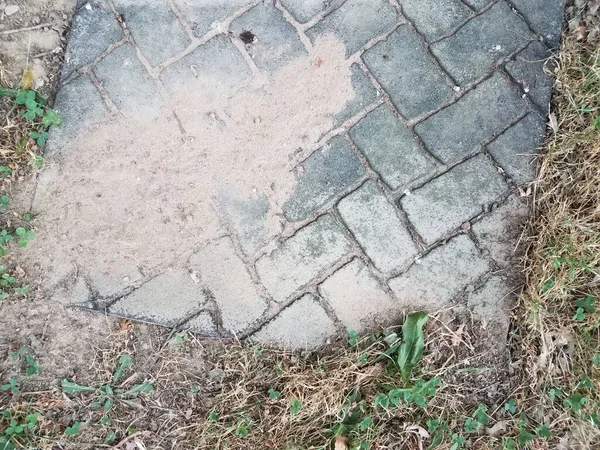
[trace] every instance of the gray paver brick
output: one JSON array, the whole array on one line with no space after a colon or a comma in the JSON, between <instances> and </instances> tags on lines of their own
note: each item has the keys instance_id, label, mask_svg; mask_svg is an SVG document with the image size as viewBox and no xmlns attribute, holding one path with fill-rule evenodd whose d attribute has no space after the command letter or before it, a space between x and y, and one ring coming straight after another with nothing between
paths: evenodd
<instances>
[{"instance_id":1,"label":"gray paver brick","mask_svg":"<svg viewBox=\"0 0 600 450\"><path fill-rule=\"evenodd\" d=\"M547 44L553 48L557 48L560 42L563 19L565 0L556 0L552 1L544 0L513 0L512 2L516 7L527 19L532 25L535 30L541 34Z\"/></svg>"},{"instance_id":2,"label":"gray paver brick","mask_svg":"<svg viewBox=\"0 0 600 450\"><path fill-rule=\"evenodd\" d=\"M163 102L154 81L138 59L134 48L129 44L125 44L112 52L95 66L94 72L102 83L112 101L126 118L140 122L149 122L158 116Z\"/></svg>"},{"instance_id":3,"label":"gray paver brick","mask_svg":"<svg viewBox=\"0 0 600 450\"><path fill-rule=\"evenodd\" d=\"M244 31L249 30L256 36L257 42L248 45L247 47L256 65L261 69L271 73L279 69L298 57L306 54L306 50L292 25L286 21L281 12L272 5L265 2L254 7L232 23L230 29L237 37Z\"/></svg>"},{"instance_id":4,"label":"gray paver brick","mask_svg":"<svg viewBox=\"0 0 600 450\"><path fill-rule=\"evenodd\" d=\"M287 11L291 13L294 18L300 23L306 23L317 14L325 10L330 2L327 0L281 0L281 3Z\"/></svg>"},{"instance_id":5,"label":"gray paver brick","mask_svg":"<svg viewBox=\"0 0 600 450\"><path fill-rule=\"evenodd\" d=\"M197 37L201 37L216 27L230 15L252 3L252 0L174 0L175 5L182 12L184 17L192 23L193 34Z\"/></svg>"},{"instance_id":6,"label":"gray paver brick","mask_svg":"<svg viewBox=\"0 0 600 450\"><path fill-rule=\"evenodd\" d=\"M406 126L396 118L387 106L382 105L371 112L350 130L350 136L357 147L365 156L371 166L393 190L397 189L420 178L435 169L435 165L427 158Z\"/></svg>"},{"instance_id":7,"label":"gray paver brick","mask_svg":"<svg viewBox=\"0 0 600 450\"><path fill-rule=\"evenodd\" d=\"M319 292L334 310L338 318L347 329L361 332L372 327L375 323L382 324L389 322L390 318L390 313L400 307L384 289L362 261L355 259L337 271L319 286Z\"/></svg>"},{"instance_id":8,"label":"gray paver brick","mask_svg":"<svg viewBox=\"0 0 600 450\"><path fill-rule=\"evenodd\" d=\"M492 0L463 0L466 4L472 7L477 10L479 10L488 5Z\"/></svg>"},{"instance_id":9,"label":"gray paver brick","mask_svg":"<svg viewBox=\"0 0 600 450\"><path fill-rule=\"evenodd\" d=\"M310 350L324 343L336 333L335 323L327 315L323 308L312 295L306 294L288 307L282 310L280 314L256 333L251 336L251 341L273 344L279 344L290 350Z\"/></svg>"},{"instance_id":10,"label":"gray paver brick","mask_svg":"<svg viewBox=\"0 0 600 450\"><path fill-rule=\"evenodd\" d=\"M499 200L508 191L508 187L501 176L491 162L483 155L479 155L459 165L420 188L403 197L401 203L410 220L427 244L432 244L475 216L483 211L483 206Z\"/></svg>"},{"instance_id":11,"label":"gray paver brick","mask_svg":"<svg viewBox=\"0 0 600 450\"><path fill-rule=\"evenodd\" d=\"M157 66L166 59L173 57L184 50L191 42L181 24L165 2L156 2L133 0L114 0L117 10L124 16L127 26L130 30L135 41L152 66Z\"/></svg>"},{"instance_id":12,"label":"gray paver brick","mask_svg":"<svg viewBox=\"0 0 600 450\"><path fill-rule=\"evenodd\" d=\"M192 256L189 261L189 269L196 270L200 273L201 282L210 289L220 310L224 328L237 333L242 331L263 315L267 308L267 300L260 295L245 266L236 254L230 238L222 238L216 243L207 246Z\"/></svg>"},{"instance_id":13,"label":"gray paver brick","mask_svg":"<svg viewBox=\"0 0 600 450\"><path fill-rule=\"evenodd\" d=\"M489 152L495 160L505 171L512 180L517 184L521 184L533 181L536 172L535 157L538 153L538 149L544 140L546 126L545 121L536 112L530 113L506 131L487 146Z\"/></svg>"},{"instance_id":14,"label":"gray paver brick","mask_svg":"<svg viewBox=\"0 0 600 450\"><path fill-rule=\"evenodd\" d=\"M167 89L172 93L184 92L194 88L209 91L223 86L228 87L236 87L251 76L251 72L239 51L225 35L218 35L180 60L170 65L163 70L160 77ZM194 66L195 72L190 68Z\"/></svg>"},{"instance_id":15,"label":"gray paver brick","mask_svg":"<svg viewBox=\"0 0 600 450\"><path fill-rule=\"evenodd\" d=\"M262 257L257 261L256 266L260 279L276 301L284 301L288 298L299 288L309 283L325 269L337 262L348 252L352 249L352 244L345 235L341 227L331 215L325 215L300 230L271 253Z\"/></svg>"},{"instance_id":16,"label":"gray paver brick","mask_svg":"<svg viewBox=\"0 0 600 450\"><path fill-rule=\"evenodd\" d=\"M499 276L493 276L479 289L467 295L467 306L474 312L477 317L484 320L488 323L492 322L502 327L504 336L508 331L510 320L508 312L513 305L516 296L515 295L508 280Z\"/></svg>"},{"instance_id":17,"label":"gray paver brick","mask_svg":"<svg viewBox=\"0 0 600 450\"><path fill-rule=\"evenodd\" d=\"M63 81L77 68L88 64L107 50L110 45L122 39L123 34L119 23L107 4L101 0L89 2L90 8L84 7L78 9L74 16L62 72Z\"/></svg>"},{"instance_id":18,"label":"gray paver brick","mask_svg":"<svg viewBox=\"0 0 600 450\"><path fill-rule=\"evenodd\" d=\"M80 277L70 286L60 286L57 290L53 292L50 300L68 306L74 306L74 305L92 308L93 306L91 300L91 293L84 279Z\"/></svg>"},{"instance_id":19,"label":"gray paver brick","mask_svg":"<svg viewBox=\"0 0 600 450\"><path fill-rule=\"evenodd\" d=\"M527 102L521 98L515 86L497 73L479 85L473 90L467 93L457 102L431 116L426 120L415 127L415 131L423 140L428 150L445 163L453 162L473 152L480 145L504 129L509 123L525 113L527 106Z\"/></svg>"},{"instance_id":20,"label":"gray paver brick","mask_svg":"<svg viewBox=\"0 0 600 450\"><path fill-rule=\"evenodd\" d=\"M362 56L365 63L388 94L396 107L403 116L410 119L437 108L448 98L452 95L452 90L433 62L428 59L427 55L418 38L407 26L401 26L391 34L385 40L378 43Z\"/></svg>"},{"instance_id":21,"label":"gray paver brick","mask_svg":"<svg viewBox=\"0 0 600 450\"><path fill-rule=\"evenodd\" d=\"M292 196L283 204L283 211L286 218L291 221L297 221L305 219L348 186L361 177L365 171L358 158L352 151L347 142L341 137L335 137L321 149L315 152L308 158L295 170L296 184Z\"/></svg>"},{"instance_id":22,"label":"gray paver brick","mask_svg":"<svg viewBox=\"0 0 600 450\"><path fill-rule=\"evenodd\" d=\"M95 87L88 75L82 74L60 89L57 95L54 108L62 119L62 125L51 127L50 138L44 150L47 155L54 153L73 141L84 132L88 126L105 118L109 113L100 94Z\"/></svg>"},{"instance_id":23,"label":"gray paver brick","mask_svg":"<svg viewBox=\"0 0 600 450\"><path fill-rule=\"evenodd\" d=\"M351 67L351 81L355 94L354 98L346 103L342 110L334 116L334 128L341 125L348 120L360 112L364 108L375 101L378 97L378 93L374 86L358 64L354 63Z\"/></svg>"},{"instance_id":24,"label":"gray paver brick","mask_svg":"<svg viewBox=\"0 0 600 450\"><path fill-rule=\"evenodd\" d=\"M196 309L203 305L206 300L200 284L193 282L188 272L183 269L173 269L158 276L149 281L133 292L111 306L108 311L112 314L127 316L133 316L148 321L172 326L182 320Z\"/></svg>"},{"instance_id":25,"label":"gray paver brick","mask_svg":"<svg viewBox=\"0 0 600 450\"><path fill-rule=\"evenodd\" d=\"M410 262L417 255L418 250L405 225L399 217L396 208L387 200L374 181L369 180L363 186L340 201L338 209L342 218L366 253L380 271L387 272L400 268Z\"/></svg>"},{"instance_id":26,"label":"gray paver brick","mask_svg":"<svg viewBox=\"0 0 600 450\"><path fill-rule=\"evenodd\" d=\"M208 312L204 311L199 314L193 318L184 325L184 328L189 328L190 331L198 333L204 336L218 336L218 331L216 325L212 317Z\"/></svg>"},{"instance_id":27,"label":"gray paver brick","mask_svg":"<svg viewBox=\"0 0 600 450\"><path fill-rule=\"evenodd\" d=\"M548 111L552 92L553 79L552 76L544 72L544 61L551 56L551 52L542 44L536 41L531 43L528 47L517 55L514 60L509 62L506 66L507 71L522 87L529 97L544 111Z\"/></svg>"},{"instance_id":28,"label":"gray paver brick","mask_svg":"<svg viewBox=\"0 0 600 450\"><path fill-rule=\"evenodd\" d=\"M397 11L387 0L349 0L310 29L306 31L307 36L313 41L319 36L329 34L336 34L346 44L346 55L349 56L359 50L362 46L388 29L397 21Z\"/></svg>"},{"instance_id":29,"label":"gray paver brick","mask_svg":"<svg viewBox=\"0 0 600 450\"><path fill-rule=\"evenodd\" d=\"M406 273L389 281L389 285L403 305L413 305L413 307L424 307L429 310L434 310L448 305L464 289L466 285L475 281L490 269L488 260L482 257L473 242L465 235L459 235L444 245L436 248L430 253L418 264L413 265Z\"/></svg>"},{"instance_id":30,"label":"gray paver brick","mask_svg":"<svg viewBox=\"0 0 600 450\"><path fill-rule=\"evenodd\" d=\"M419 32L423 34L428 41L432 41L448 32L453 28L457 26L468 17L471 12L460 0L399 0L404 15L415 25Z\"/></svg>"},{"instance_id":31,"label":"gray paver brick","mask_svg":"<svg viewBox=\"0 0 600 450\"><path fill-rule=\"evenodd\" d=\"M470 21L452 36L432 44L431 49L434 54L457 83L462 84L475 80L488 71L492 66L508 56L534 37L526 23L503 2L498 2L485 12Z\"/></svg>"},{"instance_id":32,"label":"gray paver brick","mask_svg":"<svg viewBox=\"0 0 600 450\"><path fill-rule=\"evenodd\" d=\"M474 234L482 247L487 250L494 261L501 267L508 267L515 256L515 245L519 237L525 222L528 216L529 210L526 204L518 198L512 196L506 203L499 207L490 214L473 224L472 229Z\"/></svg>"},{"instance_id":33,"label":"gray paver brick","mask_svg":"<svg viewBox=\"0 0 600 450\"><path fill-rule=\"evenodd\" d=\"M237 237L242 248L246 254L252 255L269 243L274 236L274 231L270 229L267 223L267 215L270 207L268 198L264 195L244 199L236 197L232 193L225 191L220 191L218 195L219 202L233 229Z\"/></svg>"}]
</instances>

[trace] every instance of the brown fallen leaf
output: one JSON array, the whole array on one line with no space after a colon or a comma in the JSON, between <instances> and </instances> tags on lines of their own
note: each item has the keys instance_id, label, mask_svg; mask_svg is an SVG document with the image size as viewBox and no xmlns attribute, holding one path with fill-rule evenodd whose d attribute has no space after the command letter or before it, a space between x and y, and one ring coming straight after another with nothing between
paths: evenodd
<instances>
[{"instance_id":1,"label":"brown fallen leaf","mask_svg":"<svg viewBox=\"0 0 600 450\"><path fill-rule=\"evenodd\" d=\"M363 372L357 374L356 384L359 384L366 380L375 376L381 373L385 368L384 362L380 362L366 368L365 368Z\"/></svg>"},{"instance_id":2,"label":"brown fallen leaf","mask_svg":"<svg viewBox=\"0 0 600 450\"><path fill-rule=\"evenodd\" d=\"M348 450L349 446L349 442L347 438L341 436L337 436L335 441L335 445L334 449L337 450Z\"/></svg>"},{"instance_id":3,"label":"brown fallen leaf","mask_svg":"<svg viewBox=\"0 0 600 450\"><path fill-rule=\"evenodd\" d=\"M31 66L25 70L22 77L21 84L21 89L27 90L32 88L34 83L34 79L33 68Z\"/></svg>"}]
</instances>

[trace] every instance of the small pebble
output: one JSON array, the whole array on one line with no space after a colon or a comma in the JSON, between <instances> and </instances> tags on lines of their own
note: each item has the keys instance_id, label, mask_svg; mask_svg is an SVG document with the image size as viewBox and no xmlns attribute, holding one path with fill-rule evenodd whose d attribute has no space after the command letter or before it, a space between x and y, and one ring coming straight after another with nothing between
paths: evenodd
<instances>
[{"instance_id":1,"label":"small pebble","mask_svg":"<svg viewBox=\"0 0 600 450\"><path fill-rule=\"evenodd\" d=\"M18 12L19 10L19 6L17 5L9 5L4 8L4 13L6 16L10 16Z\"/></svg>"}]
</instances>

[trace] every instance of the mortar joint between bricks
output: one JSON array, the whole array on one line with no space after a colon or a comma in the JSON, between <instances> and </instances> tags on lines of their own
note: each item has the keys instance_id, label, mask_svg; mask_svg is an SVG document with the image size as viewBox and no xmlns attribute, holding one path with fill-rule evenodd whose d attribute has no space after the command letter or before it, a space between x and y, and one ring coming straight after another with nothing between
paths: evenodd
<instances>
[{"instance_id":1,"label":"mortar joint between bricks","mask_svg":"<svg viewBox=\"0 0 600 450\"><path fill-rule=\"evenodd\" d=\"M164 0L164 1L168 7L172 12L178 21L182 26L186 32L189 39L193 42L197 40L194 34L190 23L188 22L186 17L181 13L172 0Z\"/></svg>"},{"instance_id":2,"label":"mortar joint between bricks","mask_svg":"<svg viewBox=\"0 0 600 450\"><path fill-rule=\"evenodd\" d=\"M313 47L311 42L304 32L304 30L291 14L289 13L281 3L280 0L275 0L274 7L279 10L286 21L293 27L306 50L309 54L312 51Z\"/></svg>"},{"instance_id":3,"label":"mortar joint between bricks","mask_svg":"<svg viewBox=\"0 0 600 450\"><path fill-rule=\"evenodd\" d=\"M541 38L542 38L542 34L538 32L531 22L529 20L526 15L522 13L520 9L516 6L512 0L503 0L511 9L517 16L525 22L532 33L537 36Z\"/></svg>"},{"instance_id":4,"label":"mortar joint between bricks","mask_svg":"<svg viewBox=\"0 0 600 450\"><path fill-rule=\"evenodd\" d=\"M522 98L526 100L530 107L543 118L547 117L550 111L544 111L536 102L535 103L529 94L530 93L524 92L523 88L519 82L514 78L506 68L506 64L513 60L505 61L501 69L502 73L519 92ZM548 104L548 109L550 106Z\"/></svg>"},{"instance_id":5,"label":"mortar joint between bricks","mask_svg":"<svg viewBox=\"0 0 600 450\"><path fill-rule=\"evenodd\" d=\"M119 109L114 103L107 92L102 83L97 77L94 71L91 69L87 73L92 83L99 93L103 101L113 117L117 116L123 119L124 117L122 113Z\"/></svg>"}]
</instances>

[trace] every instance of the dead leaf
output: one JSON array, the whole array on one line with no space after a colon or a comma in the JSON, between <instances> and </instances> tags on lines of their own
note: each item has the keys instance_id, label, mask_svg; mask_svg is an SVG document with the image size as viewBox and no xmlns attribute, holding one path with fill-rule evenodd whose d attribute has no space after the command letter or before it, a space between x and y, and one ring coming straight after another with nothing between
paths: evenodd
<instances>
[{"instance_id":1,"label":"dead leaf","mask_svg":"<svg viewBox=\"0 0 600 450\"><path fill-rule=\"evenodd\" d=\"M404 425L404 430L408 432L410 432L416 435L418 439L418 445L420 450L423 450L423 440L425 439L429 439L430 435L427 430L420 426L415 424Z\"/></svg>"},{"instance_id":2,"label":"dead leaf","mask_svg":"<svg viewBox=\"0 0 600 450\"><path fill-rule=\"evenodd\" d=\"M29 67L24 71L21 82L21 89L27 90L32 88L34 83L34 80L33 67Z\"/></svg>"},{"instance_id":3,"label":"dead leaf","mask_svg":"<svg viewBox=\"0 0 600 450\"><path fill-rule=\"evenodd\" d=\"M549 120L548 125L553 131L555 134L557 133L559 128L557 118L555 113L550 113L548 117Z\"/></svg>"},{"instance_id":4,"label":"dead leaf","mask_svg":"<svg viewBox=\"0 0 600 450\"><path fill-rule=\"evenodd\" d=\"M186 420L189 420L190 419L193 413L192 409L191 408L189 409L185 412L184 418L185 416Z\"/></svg>"},{"instance_id":5,"label":"dead leaf","mask_svg":"<svg viewBox=\"0 0 600 450\"><path fill-rule=\"evenodd\" d=\"M491 427L486 429L487 434L493 437L497 437L503 434L505 431L507 427L510 422L505 420L504 421L500 421L495 424Z\"/></svg>"},{"instance_id":6,"label":"dead leaf","mask_svg":"<svg viewBox=\"0 0 600 450\"><path fill-rule=\"evenodd\" d=\"M131 326L131 321L132 320L124 319L120 321L120 330L123 332L125 332L129 330Z\"/></svg>"},{"instance_id":7,"label":"dead leaf","mask_svg":"<svg viewBox=\"0 0 600 450\"><path fill-rule=\"evenodd\" d=\"M349 442L347 438L341 436L337 436L335 442L335 450L348 450L349 446Z\"/></svg>"},{"instance_id":8,"label":"dead leaf","mask_svg":"<svg viewBox=\"0 0 600 450\"><path fill-rule=\"evenodd\" d=\"M379 374L384 370L385 366L382 362L378 363L368 367L362 372L357 374L356 384L359 384L366 380L375 376Z\"/></svg>"},{"instance_id":9,"label":"dead leaf","mask_svg":"<svg viewBox=\"0 0 600 450\"><path fill-rule=\"evenodd\" d=\"M462 337L464 331L465 325L466 324L461 324L453 334L451 341L452 342L452 346L458 346L463 342Z\"/></svg>"}]
</instances>

